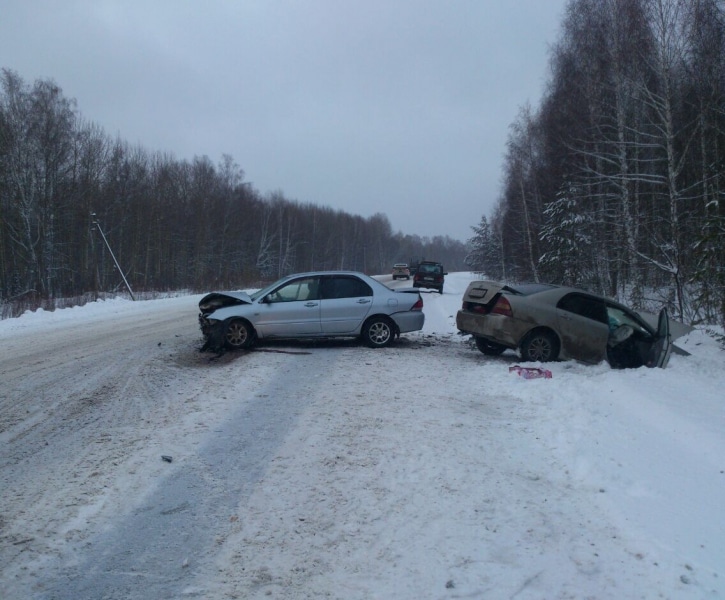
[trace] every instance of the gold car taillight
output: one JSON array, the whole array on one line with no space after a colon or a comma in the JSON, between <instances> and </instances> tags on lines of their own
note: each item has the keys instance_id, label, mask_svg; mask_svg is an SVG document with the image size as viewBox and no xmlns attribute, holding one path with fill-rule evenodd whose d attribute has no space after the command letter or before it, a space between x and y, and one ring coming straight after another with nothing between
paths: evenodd
<instances>
[{"instance_id":1,"label":"gold car taillight","mask_svg":"<svg viewBox=\"0 0 725 600\"><path fill-rule=\"evenodd\" d=\"M497 314L508 317L513 317L512 309L508 299L501 295L491 310L491 314Z\"/></svg>"},{"instance_id":2,"label":"gold car taillight","mask_svg":"<svg viewBox=\"0 0 725 600\"><path fill-rule=\"evenodd\" d=\"M483 315L488 314L490 309L487 305L474 302L467 301L464 299L462 306L462 310L474 313Z\"/></svg>"}]
</instances>

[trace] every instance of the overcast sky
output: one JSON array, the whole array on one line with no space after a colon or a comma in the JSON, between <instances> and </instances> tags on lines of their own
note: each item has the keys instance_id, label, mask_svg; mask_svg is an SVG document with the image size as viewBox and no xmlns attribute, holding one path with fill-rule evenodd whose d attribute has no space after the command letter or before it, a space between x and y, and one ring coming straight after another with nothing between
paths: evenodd
<instances>
[{"instance_id":1,"label":"overcast sky","mask_svg":"<svg viewBox=\"0 0 725 600\"><path fill-rule=\"evenodd\" d=\"M80 113L110 134L151 151L171 152L178 160L206 155L217 164L224 153L232 155L254 187L263 194L279 191L288 199L319 204L368 217L380 211L388 216L394 231L430 236L443 234L465 241L483 214L489 215L501 191L501 166L509 127L526 101L537 107L548 76L550 46L557 41L565 0L0 0L0 67L15 70L29 85L38 79L53 79L68 97L77 99Z\"/></svg>"}]
</instances>

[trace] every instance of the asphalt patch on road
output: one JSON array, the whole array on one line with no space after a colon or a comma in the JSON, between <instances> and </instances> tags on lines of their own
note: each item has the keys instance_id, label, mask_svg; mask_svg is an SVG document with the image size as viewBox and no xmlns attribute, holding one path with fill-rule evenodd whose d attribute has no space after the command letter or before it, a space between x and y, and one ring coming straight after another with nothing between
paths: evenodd
<instances>
[{"instance_id":1,"label":"asphalt patch on road","mask_svg":"<svg viewBox=\"0 0 725 600\"><path fill-rule=\"evenodd\" d=\"M296 386L299 372L291 371L276 378L220 425L197 451L185 459L171 462L152 493L140 501L128 515L120 515L101 532L87 539L72 564L49 565L37 587L38 593L35 597L45 600L103 599L108 600L140 600L184 597L189 586L215 572L214 561L219 543L229 532L229 523L237 519L240 505L244 504L298 417L305 409L304 398L288 393Z\"/></svg>"}]
</instances>

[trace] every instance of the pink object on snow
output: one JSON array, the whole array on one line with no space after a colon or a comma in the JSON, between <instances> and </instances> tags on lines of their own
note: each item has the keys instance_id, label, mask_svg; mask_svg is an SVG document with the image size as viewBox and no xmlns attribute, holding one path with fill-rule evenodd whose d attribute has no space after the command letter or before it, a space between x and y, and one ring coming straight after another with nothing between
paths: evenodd
<instances>
[{"instance_id":1,"label":"pink object on snow","mask_svg":"<svg viewBox=\"0 0 725 600\"><path fill-rule=\"evenodd\" d=\"M529 367L522 367L518 365L509 367L509 372L516 372L517 374L525 379L544 378L548 379L552 378L552 374L550 370L545 369Z\"/></svg>"}]
</instances>

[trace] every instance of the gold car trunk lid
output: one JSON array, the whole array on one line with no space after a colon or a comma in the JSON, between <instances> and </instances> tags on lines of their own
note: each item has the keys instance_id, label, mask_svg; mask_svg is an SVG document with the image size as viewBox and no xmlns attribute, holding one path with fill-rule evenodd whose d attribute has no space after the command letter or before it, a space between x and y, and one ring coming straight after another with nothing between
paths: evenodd
<instances>
[{"instance_id":1,"label":"gold car trunk lid","mask_svg":"<svg viewBox=\"0 0 725 600\"><path fill-rule=\"evenodd\" d=\"M506 287L504 283L484 280L480 280L469 283L463 298L464 302L472 302L480 304L486 304L490 302L493 297Z\"/></svg>"}]
</instances>

